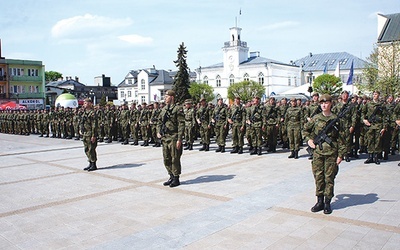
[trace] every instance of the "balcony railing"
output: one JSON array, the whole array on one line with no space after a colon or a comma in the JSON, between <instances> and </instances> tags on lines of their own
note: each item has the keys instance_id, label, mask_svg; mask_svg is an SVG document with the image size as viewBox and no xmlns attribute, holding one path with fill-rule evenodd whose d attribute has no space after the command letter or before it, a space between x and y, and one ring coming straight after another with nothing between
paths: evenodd
<instances>
[{"instance_id":1,"label":"balcony railing","mask_svg":"<svg viewBox=\"0 0 400 250\"><path fill-rule=\"evenodd\" d=\"M42 81L42 77L40 76L10 76L10 80L13 81L35 81L40 82Z\"/></svg>"},{"instance_id":2,"label":"balcony railing","mask_svg":"<svg viewBox=\"0 0 400 250\"><path fill-rule=\"evenodd\" d=\"M45 98L45 94L42 92L38 92L40 93L10 93L9 95L11 99L17 99L34 98Z\"/></svg>"}]
</instances>

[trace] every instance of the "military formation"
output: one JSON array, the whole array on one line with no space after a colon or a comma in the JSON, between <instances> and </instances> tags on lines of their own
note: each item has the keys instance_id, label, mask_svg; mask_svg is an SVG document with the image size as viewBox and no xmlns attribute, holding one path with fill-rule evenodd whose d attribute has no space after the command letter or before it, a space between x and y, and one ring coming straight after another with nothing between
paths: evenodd
<instances>
[{"instance_id":1,"label":"military formation","mask_svg":"<svg viewBox=\"0 0 400 250\"><path fill-rule=\"evenodd\" d=\"M289 100L285 98L278 100L272 97L264 102L257 96L245 103L236 97L232 104L228 105L219 97L216 104L208 103L203 98L197 103L187 99L182 105L185 119L184 144L184 150L194 150L193 146L200 145L199 151L210 151L211 140L215 143L215 152L220 153L228 152L235 154L265 155L276 152L278 147L289 150L288 158L299 159L299 149L304 145L304 130L314 117L321 112L318 100L320 94L314 93L311 100L303 102L298 99L293 98ZM346 139L346 153L343 160L359 159L359 154L364 153L368 155L366 164L371 163L380 164L381 160L388 160L390 156L396 154L398 147L399 125L395 122L400 119L400 108L399 101L390 96L383 98L375 91L371 97L351 95L345 90L339 97L333 100L332 111L336 115L345 109L346 113L342 119L341 128L336 128ZM107 105L103 107L98 105L94 106L94 112L98 121L97 141L106 143L119 142L123 145L135 145L161 147L161 141L157 136L157 128L162 120L161 111L166 104L155 102L149 105L145 103L139 104L133 103L129 106L125 104L119 106ZM0 132L9 134L26 135L38 135L42 137L82 140L80 128L84 114L83 108L71 108L57 107L43 110L12 110L0 111ZM228 135L233 140L231 145L226 144ZM308 148L310 160L313 156L313 150Z\"/></svg>"}]
</instances>

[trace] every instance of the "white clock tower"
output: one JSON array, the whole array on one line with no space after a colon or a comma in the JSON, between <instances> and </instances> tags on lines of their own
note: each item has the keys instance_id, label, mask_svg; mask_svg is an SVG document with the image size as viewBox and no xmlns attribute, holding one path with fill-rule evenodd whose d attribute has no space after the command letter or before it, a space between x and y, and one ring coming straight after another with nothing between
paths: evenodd
<instances>
[{"instance_id":1,"label":"white clock tower","mask_svg":"<svg viewBox=\"0 0 400 250\"><path fill-rule=\"evenodd\" d=\"M246 42L241 41L241 31L242 29L238 27L234 27L230 28L230 41L224 43L223 51L224 53L224 67L226 71L233 71L238 68L239 64L247 60L248 60L248 53L249 49Z\"/></svg>"}]
</instances>

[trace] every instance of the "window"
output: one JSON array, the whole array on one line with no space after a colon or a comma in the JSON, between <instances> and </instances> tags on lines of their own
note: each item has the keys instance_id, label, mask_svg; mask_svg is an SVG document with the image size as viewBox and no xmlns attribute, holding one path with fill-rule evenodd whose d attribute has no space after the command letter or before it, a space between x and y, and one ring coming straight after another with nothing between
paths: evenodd
<instances>
[{"instance_id":1,"label":"window","mask_svg":"<svg viewBox=\"0 0 400 250\"><path fill-rule=\"evenodd\" d=\"M348 59L349 58L343 58L345 59L341 59L339 62L339 64L344 65L347 63Z\"/></svg>"},{"instance_id":2,"label":"window","mask_svg":"<svg viewBox=\"0 0 400 250\"><path fill-rule=\"evenodd\" d=\"M261 71L261 73L259 73L258 77L258 81L260 85L264 85L264 75Z\"/></svg>"},{"instance_id":3,"label":"window","mask_svg":"<svg viewBox=\"0 0 400 250\"><path fill-rule=\"evenodd\" d=\"M147 102L146 101L146 100L145 96L141 96L141 103Z\"/></svg>"},{"instance_id":4,"label":"window","mask_svg":"<svg viewBox=\"0 0 400 250\"><path fill-rule=\"evenodd\" d=\"M136 89L135 94L136 99L138 96L138 91Z\"/></svg>"},{"instance_id":5,"label":"window","mask_svg":"<svg viewBox=\"0 0 400 250\"><path fill-rule=\"evenodd\" d=\"M316 65L318 62L318 60L314 60L314 62L313 60L309 66L311 67L316 66Z\"/></svg>"},{"instance_id":6,"label":"window","mask_svg":"<svg viewBox=\"0 0 400 250\"><path fill-rule=\"evenodd\" d=\"M131 85L132 85L132 79L128 79L128 84Z\"/></svg>"},{"instance_id":7,"label":"window","mask_svg":"<svg viewBox=\"0 0 400 250\"><path fill-rule=\"evenodd\" d=\"M336 59L332 59L329 64L329 65L333 65L335 63Z\"/></svg>"},{"instance_id":8,"label":"window","mask_svg":"<svg viewBox=\"0 0 400 250\"><path fill-rule=\"evenodd\" d=\"M297 79L296 75L294 78L294 85L297 86L298 86Z\"/></svg>"},{"instance_id":9,"label":"window","mask_svg":"<svg viewBox=\"0 0 400 250\"><path fill-rule=\"evenodd\" d=\"M0 94L6 93L5 92L5 90L3 85L0 85Z\"/></svg>"},{"instance_id":10,"label":"window","mask_svg":"<svg viewBox=\"0 0 400 250\"><path fill-rule=\"evenodd\" d=\"M218 75L217 74L216 81L216 87L221 87L221 77Z\"/></svg>"},{"instance_id":11,"label":"window","mask_svg":"<svg viewBox=\"0 0 400 250\"><path fill-rule=\"evenodd\" d=\"M32 93L39 93L39 86L29 86L29 92Z\"/></svg>"},{"instance_id":12,"label":"window","mask_svg":"<svg viewBox=\"0 0 400 250\"><path fill-rule=\"evenodd\" d=\"M165 92L165 90L160 90L160 100L164 100Z\"/></svg>"},{"instance_id":13,"label":"window","mask_svg":"<svg viewBox=\"0 0 400 250\"><path fill-rule=\"evenodd\" d=\"M289 75L288 80L288 86L291 86L291 79Z\"/></svg>"},{"instance_id":14,"label":"window","mask_svg":"<svg viewBox=\"0 0 400 250\"><path fill-rule=\"evenodd\" d=\"M230 85L233 85L235 82L234 78L235 80L235 78L233 74L231 74L229 78L229 81Z\"/></svg>"},{"instance_id":15,"label":"window","mask_svg":"<svg viewBox=\"0 0 400 250\"><path fill-rule=\"evenodd\" d=\"M141 82L141 90L145 90L146 84L144 79L142 79Z\"/></svg>"},{"instance_id":16,"label":"window","mask_svg":"<svg viewBox=\"0 0 400 250\"><path fill-rule=\"evenodd\" d=\"M244 82L245 81L249 81L249 74L245 73L243 77Z\"/></svg>"},{"instance_id":17,"label":"window","mask_svg":"<svg viewBox=\"0 0 400 250\"><path fill-rule=\"evenodd\" d=\"M121 93L121 98L124 99L125 98L125 94L124 91L119 92Z\"/></svg>"},{"instance_id":18,"label":"window","mask_svg":"<svg viewBox=\"0 0 400 250\"><path fill-rule=\"evenodd\" d=\"M208 78L206 75L203 79L203 83L208 85Z\"/></svg>"},{"instance_id":19,"label":"window","mask_svg":"<svg viewBox=\"0 0 400 250\"><path fill-rule=\"evenodd\" d=\"M129 91L128 91L127 95L128 93L128 98L132 97L132 93L133 92Z\"/></svg>"}]
</instances>

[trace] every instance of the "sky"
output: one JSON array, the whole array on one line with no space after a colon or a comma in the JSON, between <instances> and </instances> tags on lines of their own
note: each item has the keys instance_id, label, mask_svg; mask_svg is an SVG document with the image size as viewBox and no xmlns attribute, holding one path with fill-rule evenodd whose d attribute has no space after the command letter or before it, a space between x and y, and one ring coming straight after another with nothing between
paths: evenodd
<instances>
[{"instance_id":1,"label":"sky","mask_svg":"<svg viewBox=\"0 0 400 250\"><path fill-rule=\"evenodd\" d=\"M310 52L314 54L338 52L347 52L362 59L369 56L377 39L377 13L386 14L400 13L400 0L394 0L202 0L56 0L15 0L2 2L0 17L0 37L2 44L1 55L6 58L43 61L46 71L58 71L64 76L79 77L79 81L86 85L94 85L94 78L103 74L110 77L113 85L118 85L130 71L156 67L156 69L177 70L173 61L177 59L178 46L183 42L187 50L187 61L189 68L193 71L200 66L208 66L223 62L222 46L230 39L229 28L237 26L242 28L241 40L247 42L250 51L260 51L260 56L286 63L307 56Z\"/></svg>"}]
</instances>

